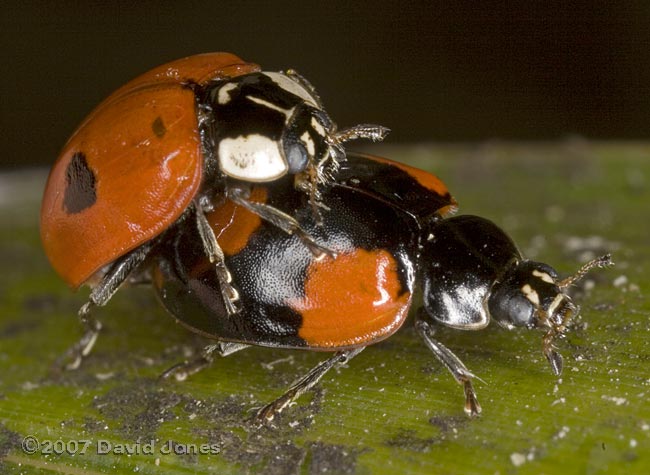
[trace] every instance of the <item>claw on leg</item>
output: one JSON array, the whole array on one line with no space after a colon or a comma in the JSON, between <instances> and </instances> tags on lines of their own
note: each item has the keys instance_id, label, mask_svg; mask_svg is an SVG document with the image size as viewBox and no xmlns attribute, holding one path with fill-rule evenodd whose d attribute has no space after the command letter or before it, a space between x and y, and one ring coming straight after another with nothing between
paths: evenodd
<instances>
[{"instance_id":1,"label":"claw on leg","mask_svg":"<svg viewBox=\"0 0 650 475\"><path fill-rule=\"evenodd\" d=\"M64 370L75 370L79 368L84 358L89 355L96 342L102 327L101 323L93 317L90 311L93 306L93 302L88 302L81 307L79 313L79 317L81 322L84 327L84 333L81 339L73 345L62 355L55 361L52 367L52 373L59 374Z\"/></svg>"},{"instance_id":2,"label":"claw on leg","mask_svg":"<svg viewBox=\"0 0 650 475\"><path fill-rule=\"evenodd\" d=\"M467 415L471 417L478 416L482 410L477 398L476 394L473 388L471 381L469 379L465 381L464 380L463 384L466 401L465 402L464 410Z\"/></svg>"}]
</instances>

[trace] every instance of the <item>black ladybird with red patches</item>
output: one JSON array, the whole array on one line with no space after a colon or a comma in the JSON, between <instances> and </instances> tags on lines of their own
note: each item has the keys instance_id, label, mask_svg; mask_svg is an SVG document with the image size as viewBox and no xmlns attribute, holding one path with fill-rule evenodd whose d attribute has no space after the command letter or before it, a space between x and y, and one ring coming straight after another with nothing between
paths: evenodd
<instances>
[{"instance_id":1,"label":"black ladybird with red patches","mask_svg":"<svg viewBox=\"0 0 650 475\"><path fill-rule=\"evenodd\" d=\"M577 309L566 294L567 287L592 267L608 264L608 256L589 263L574 276L561 281L550 266L525 260L509 237L492 222L476 216L445 217L457 207L445 186L432 174L380 158L349 155L334 183L322 194L323 220L317 223L305 197L283 182L256 188L256 198L295 216L303 229L332 253L319 259L309 252L297 237L285 234L233 203L206 215L211 227L223 246L226 264L239 285L242 310L236 316L226 314L218 283L200 246L198 231L192 226L181 226L160 253L154 268L154 283L163 304L178 321L197 333L219 341L205 348L200 358L173 367L164 376L182 379L212 363L214 353L227 355L251 345L335 352L292 386L283 396L264 407L257 416L267 421L314 384L333 366L348 361L365 347L389 337L404 324L418 283L423 288L425 312L419 312L416 328L426 344L465 389L467 414L476 415L481 411L471 381L474 376L452 352L433 338L433 325L440 324L470 331L486 327L491 319L509 328L520 326L546 329L542 348L557 375L561 370L561 359L551 342L563 333Z\"/></svg>"}]
</instances>

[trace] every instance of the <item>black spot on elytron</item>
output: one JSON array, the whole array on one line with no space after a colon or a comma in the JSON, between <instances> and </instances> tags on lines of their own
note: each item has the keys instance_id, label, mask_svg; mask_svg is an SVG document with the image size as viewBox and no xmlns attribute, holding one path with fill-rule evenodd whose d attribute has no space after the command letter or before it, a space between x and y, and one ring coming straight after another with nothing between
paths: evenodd
<instances>
[{"instance_id":1,"label":"black spot on elytron","mask_svg":"<svg viewBox=\"0 0 650 475\"><path fill-rule=\"evenodd\" d=\"M94 174L88 165L85 154L81 152L76 152L72 158L66 170L66 188L63 202L63 206L66 212L72 214L78 213L92 206L97 201L96 190L96 179Z\"/></svg>"},{"instance_id":2,"label":"black spot on elytron","mask_svg":"<svg viewBox=\"0 0 650 475\"><path fill-rule=\"evenodd\" d=\"M153 121L152 125L152 129L155 135L160 138L164 136L167 130L165 126L161 117L159 116Z\"/></svg>"}]
</instances>

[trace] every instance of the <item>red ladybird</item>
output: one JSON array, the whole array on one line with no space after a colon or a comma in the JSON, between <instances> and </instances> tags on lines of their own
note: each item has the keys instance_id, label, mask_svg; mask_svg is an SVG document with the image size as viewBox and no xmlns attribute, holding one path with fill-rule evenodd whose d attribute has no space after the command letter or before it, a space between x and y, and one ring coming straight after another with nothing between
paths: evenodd
<instances>
[{"instance_id":1,"label":"red ladybird","mask_svg":"<svg viewBox=\"0 0 650 475\"><path fill-rule=\"evenodd\" d=\"M86 118L65 145L49 176L41 208L41 235L46 253L55 270L74 289L86 283L92 286L90 298L78 313L87 330L84 337L69 353L75 367L90 350L101 326L90 314L91 307L104 305L124 281L149 257L157 239L180 220L193 219L199 231L204 251L213 264L229 314L237 313L238 292L225 265L219 244L204 215L216 204L230 200L301 239L316 256L325 253L300 227L293 217L271 206L248 201L252 183L273 181L287 174L295 175L295 186L310 195L313 209L318 209L319 189L345 156L341 143L361 137L379 140L388 132L384 127L363 125L339 131L323 109L320 99L310 84L294 72L262 72L258 66L227 53L208 53L178 60L158 67L136 78L113 93Z\"/></svg>"}]
</instances>

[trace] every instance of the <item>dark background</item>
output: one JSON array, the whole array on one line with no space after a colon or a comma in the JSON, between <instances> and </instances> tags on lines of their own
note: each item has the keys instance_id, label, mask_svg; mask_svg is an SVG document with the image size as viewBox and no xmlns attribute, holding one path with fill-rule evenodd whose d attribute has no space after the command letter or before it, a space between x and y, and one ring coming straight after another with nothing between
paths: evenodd
<instances>
[{"instance_id":1,"label":"dark background","mask_svg":"<svg viewBox=\"0 0 650 475\"><path fill-rule=\"evenodd\" d=\"M51 163L62 145L83 117L107 94L136 75L166 61L201 52L230 51L269 70L296 68L317 87L331 116L342 126L371 121L391 127L390 143L425 141L470 141L494 139L556 139L574 135L596 139L637 139L649 137L650 91L650 7L647 2L575 2L399 1L257 2L205 0L170 2L121 1L11 1L1 9L2 127L0 167Z\"/></svg>"}]
</instances>

